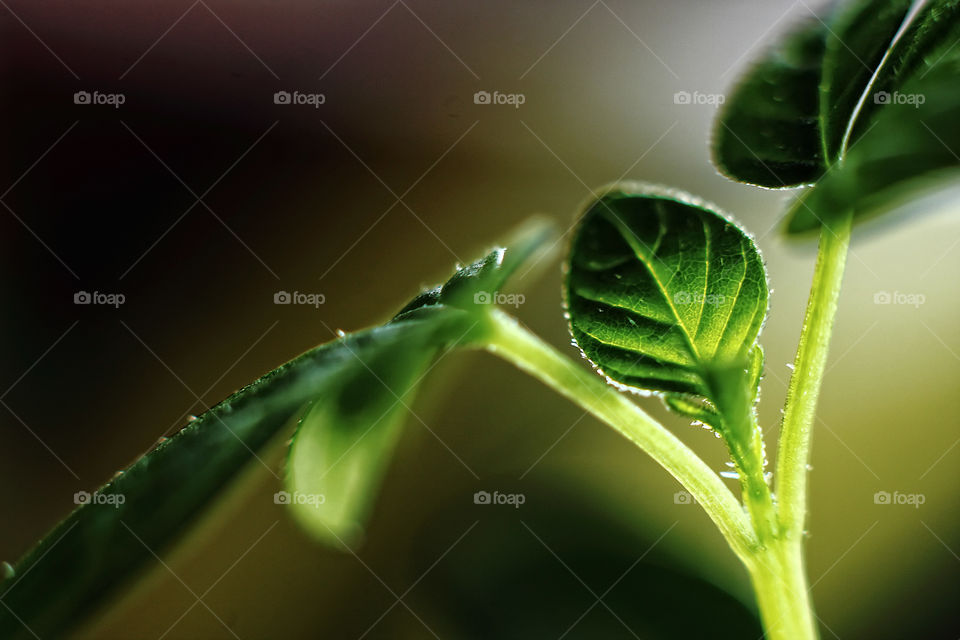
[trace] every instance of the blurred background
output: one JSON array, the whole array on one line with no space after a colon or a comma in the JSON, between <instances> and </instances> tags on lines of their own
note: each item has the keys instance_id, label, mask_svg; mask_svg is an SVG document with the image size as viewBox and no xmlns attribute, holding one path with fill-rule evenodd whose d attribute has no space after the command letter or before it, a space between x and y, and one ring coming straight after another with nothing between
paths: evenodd
<instances>
[{"instance_id":1,"label":"blurred background","mask_svg":"<svg viewBox=\"0 0 960 640\"><path fill-rule=\"evenodd\" d=\"M0 154L2 338L0 365L0 559L15 560L72 508L74 491L92 490L206 407L340 329L351 330L381 322L419 291L480 254L531 213L546 214L566 230L590 189L621 178L663 183L698 194L734 214L759 240L774 291L762 340L768 357L760 410L771 456L813 266L814 243L786 242L777 229L788 194L730 183L713 170L708 149L715 108L749 62L793 22L823 8L811 0L699 2L443 2L422 0L269 2L207 0L149 3L2 0L0 10L3 137ZM758 637L746 575L702 511L676 495L679 486L643 454L606 427L514 369L484 354L460 354L439 363L415 409L431 429L409 422L365 539L352 556L314 545L271 498L280 485L266 469L252 470L244 493L156 567L79 633L84 638L479 637ZM817 612L824 638L956 638L960 633L957 394L960 389L959 219L956 201L935 203L856 230L814 439L808 555ZM559 259L514 283L527 301L515 311L524 322L574 358L561 313ZM720 440L669 415L649 399L640 401L719 470L726 458ZM521 508L473 505L476 490L525 494ZM324 305L274 305L277 291L322 293ZM923 496L922 506L875 503L878 491ZM77 292L123 295L121 304L74 304Z\"/></svg>"}]
</instances>

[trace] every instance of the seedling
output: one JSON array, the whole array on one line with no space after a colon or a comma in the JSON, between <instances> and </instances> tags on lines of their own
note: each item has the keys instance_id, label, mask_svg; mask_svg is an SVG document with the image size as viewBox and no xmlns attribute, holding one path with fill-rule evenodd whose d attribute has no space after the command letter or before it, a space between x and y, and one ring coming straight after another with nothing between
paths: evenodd
<instances>
[{"instance_id":1,"label":"seedling","mask_svg":"<svg viewBox=\"0 0 960 640\"><path fill-rule=\"evenodd\" d=\"M915 6L903 0L854 1L799 26L753 66L732 93L718 116L713 147L716 164L729 178L769 188L805 186L787 212L785 230L790 235L819 234L819 252L786 403L774 470L769 469L756 409L764 362L759 337L767 312L769 290L765 266L751 237L720 209L678 190L623 182L600 189L583 208L565 260L564 304L573 340L597 372L537 337L495 304L510 274L553 241L551 225L533 220L510 243L455 273L447 282L416 297L385 325L341 337L288 362L206 412L99 490L13 567L0 587L0 637L62 632L116 583L181 532L269 441L290 437L285 425L296 423L281 500L310 533L333 546L348 544L362 526L413 395L441 351L482 348L512 363L617 430L667 470L708 514L750 575L768 638L800 640L817 637L803 560L808 461L813 423L853 225L956 179L960 146L960 46L960 0L938 0ZM636 403L631 392L659 396L671 411L712 429L725 442L740 489L738 497L701 458Z\"/></svg>"}]
</instances>

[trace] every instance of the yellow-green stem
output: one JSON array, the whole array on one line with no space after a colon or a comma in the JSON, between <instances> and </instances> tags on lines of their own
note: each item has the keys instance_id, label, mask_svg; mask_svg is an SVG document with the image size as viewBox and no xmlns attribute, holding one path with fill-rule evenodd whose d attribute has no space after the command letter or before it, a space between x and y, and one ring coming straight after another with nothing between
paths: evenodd
<instances>
[{"instance_id":1,"label":"yellow-green stem","mask_svg":"<svg viewBox=\"0 0 960 640\"><path fill-rule=\"evenodd\" d=\"M496 309L487 315L482 340L486 349L514 364L522 370L543 382L611 426L642 449L679 481L714 521L737 555L746 562L757 546L754 531L739 502L714 471L678 438L647 414L623 393L606 383L593 372L559 353L556 349L525 329L512 317Z\"/></svg>"},{"instance_id":2,"label":"yellow-green stem","mask_svg":"<svg viewBox=\"0 0 960 640\"><path fill-rule=\"evenodd\" d=\"M807 504L806 498L808 465L813 422L825 368L851 234L852 214L848 212L831 225L824 224L821 233L817 261L795 362L787 397L779 443L777 466L775 474L780 523L785 535L791 539L802 540Z\"/></svg>"},{"instance_id":3,"label":"yellow-green stem","mask_svg":"<svg viewBox=\"0 0 960 640\"><path fill-rule=\"evenodd\" d=\"M762 549L758 550L747 563L758 604L767 640L813 640L817 638L816 627L807 585L802 546L798 541L782 539L767 540Z\"/></svg>"}]
</instances>

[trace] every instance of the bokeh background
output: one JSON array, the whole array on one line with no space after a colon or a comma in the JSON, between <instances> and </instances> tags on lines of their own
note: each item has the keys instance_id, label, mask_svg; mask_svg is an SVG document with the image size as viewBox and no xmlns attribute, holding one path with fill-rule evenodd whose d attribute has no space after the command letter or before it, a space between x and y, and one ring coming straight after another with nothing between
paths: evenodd
<instances>
[{"instance_id":1,"label":"bokeh background","mask_svg":"<svg viewBox=\"0 0 960 640\"><path fill-rule=\"evenodd\" d=\"M811 0L699 2L444 2L423 0L272 2L206 0L148 3L2 0L0 6L2 321L0 371L0 559L16 559L72 508L74 491L92 490L205 407L332 334L381 322L422 287L447 277L454 263L472 260L531 213L546 214L566 230L589 189L622 178L668 184L700 195L734 214L759 239L774 290L763 341L768 357L760 413L769 443L774 440L813 265L814 244L786 242L776 227L789 195L730 183L714 171L707 151L716 103L750 61L793 22L823 8ZM755 632L746 576L700 509L674 500L678 486L640 451L572 405L487 354L461 354L440 362L415 409L428 426L410 420L364 542L353 556L317 547L272 500L282 460L251 469L244 491L154 569L79 633L85 638L466 637L560 637L666 637L644 627L657 610L674 621L677 637L746 637ZM808 557L813 591L824 638L956 638L960 633L957 394L960 389L957 201L939 200L856 231L814 441ZM516 314L574 358L561 314L558 259L514 284L527 298ZM642 401L719 470L724 466L722 443ZM471 495L479 490L525 493L521 509L475 506ZM273 304L279 290L323 293L321 307ZM75 305L77 291L122 293L123 306ZM923 495L922 507L875 504L879 491ZM523 94L523 105L474 104L477 91ZM274 103L277 91L323 94L323 105ZM77 91L123 95L123 105L74 103ZM923 295L923 304L875 304L881 292ZM731 596L699 596L704 579ZM678 91L695 97L677 105Z\"/></svg>"}]
</instances>

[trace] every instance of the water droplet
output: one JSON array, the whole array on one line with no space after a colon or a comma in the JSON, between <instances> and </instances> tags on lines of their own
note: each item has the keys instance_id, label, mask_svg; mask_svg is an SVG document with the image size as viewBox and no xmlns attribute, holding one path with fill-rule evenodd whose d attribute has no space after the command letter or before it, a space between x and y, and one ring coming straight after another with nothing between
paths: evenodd
<instances>
[{"instance_id":1,"label":"water droplet","mask_svg":"<svg viewBox=\"0 0 960 640\"><path fill-rule=\"evenodd\" d=\"M2 573L0 573L4 579L12 579L15 575L15 570L13 566L8 562L4 561L5 562L0 563L0 570L2 570Z\"/></svg>"},{"instance_id":2,"label":"water droplet","mask_svg":"<svg viewBox=\"0 0 960 640\"><path fill-rule=\"evenodd\" d=\"M716 438L720 438L721 437L720 433L715 431L714 434Z\"/></svg>"},{"instance_id":3,"label":"water droplet","mask_svg":"<svg viewBox=\"0 0 960 640\"><path fill-rule=\"evenodd\" d=\"M795 367L793 363L787 363L786 365L788 369L792 370L791 371L795 369Z\"/></svg>"},{"instance_id":4,"label":"water droplet","mask_svg":"<svg viewBox=\"0 0 960 640\"><path fill-rule=\"evenodd\" d=\"M336 335L341 338L345 337L346 333L346 332L341 329L337 329L336 331Z\"/></svg>"},{"instance_id":5,"label":"water droplet","mask_svg":"<svg viewBox=\"0 0 960 640\"><path fill-rule=\"evenodd\" d=\"M815 468L810 464L806 464L806 469L807 471L811 471Z\"/></svg>"},{"instance_id":6,"label":"water droplet","mask_svg":"<svg viewBox=\"0 0 960 640\"><path fill-rule=\"evenodd\" d=\"M191 414L187 416L187 421L190 422L197 420L197 416Z\"/></svg>"},{"instance_id":7,"label":"water droplet","mask_svg":"<svg viewBox=\"0 0 960 640\"><path fill-rule=\"evenodd\" d=\"M113 474L113 479L114 479L118 478L124 474L124 470L119 470Z\"/></svg>"},{"instance_id":8,"label":"water droplet","mask_svg":"<svg viewBox=\"0 0 960 640\"><path fill-rule=\"evenodd\" d=\"M726 466L730 467L731 468L735 468L735 463L728 461L729 462L725 462Z\"/></svg>"},{"instance_id":9,"label":"water droplet","mask_svg":"<svg viewBox=\"0 0 960 640\"><path fill-rule=\"evenodd\" d=\"M719 474L722 477L730 479L739 479L739 473L735 471L720 471Z\"/></svg>"},{"instance_id":10,"label":"water droplet","mask_svg":"<svg viewBox=\"0 0 960 640\"><path fill-rule=\"evenodd\" d=\"M773 477L773 473L771 472L765 472L763 477L764 477L765 482L769 484L771 481Z\"/></svg>"}]
</instances>

